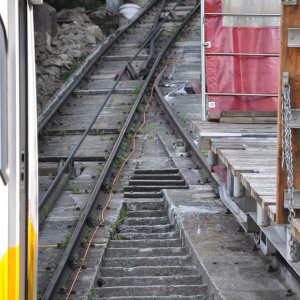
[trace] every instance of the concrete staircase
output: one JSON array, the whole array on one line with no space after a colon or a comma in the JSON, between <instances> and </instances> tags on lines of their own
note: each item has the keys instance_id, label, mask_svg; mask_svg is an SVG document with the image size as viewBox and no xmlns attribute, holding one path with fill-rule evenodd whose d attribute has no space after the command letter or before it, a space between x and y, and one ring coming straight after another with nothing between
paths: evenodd
<instances>
[{"instance_id":1,"label":"concrete staircase","mask_svg":"<svg viewBox=\"0 0 300 300\"><path fill-rule=\"evenodd\" d=\"M141 189L134 189L130 192L130 198L125 198L123 208L127 215L117 234L118 239L110 240L103 259L102 265L98 274L97 287L92 291L99 299L108 300L123 300L134 299L139 300L153 299L157 300L170 299L174 300L181 299L188 299L192 300L207 299L207 286L202 284L201 276L193 265L181 238L168 218L166 205L162 198L153 198L153 191L144 192L140 198ZM162 188L169 187L186 186L177 169L166 170L137 172L133 177L135 185L140 184L136 181L141 180L143 186L155 185L155 190L158 194ZM146 197L149 192L151 197ZM151 183L146 182L148 179Z\"/></svg>"}]
</instances>

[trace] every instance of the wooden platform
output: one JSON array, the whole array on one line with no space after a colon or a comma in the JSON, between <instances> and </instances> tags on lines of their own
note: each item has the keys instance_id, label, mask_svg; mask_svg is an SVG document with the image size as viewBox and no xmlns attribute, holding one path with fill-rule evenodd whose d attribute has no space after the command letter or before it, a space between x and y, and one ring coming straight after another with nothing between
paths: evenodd
<instances>
[{"instance_id":1,"label":"wooden platform","mask_svg":"<svg viewBox=\"0 0 300 300\"><path fill-rule=\"evenodd\" d=\"M228 187L228 192L235 196L234 191L244 190L239 196L249 195L259 204L262 210L266 212L271 220L275 222L276 214L276 185L277 151L277 143L276 124L240 124L218 123L200 121L192 122L192 127L199 137L200 150L208 150L213 155L215 163L221 165L224 171L223 174L227 174L225 180L225 185L232 185L232 191Z\"/></svg>"},{"instance_id":2,"label":"wooden platform","mask_svg":"<svg viewBox=\"0 0 300 300\"><path fill-rule=\"evenodd\" d=\"M210 150L210 139L216 138L241 137L260 137L264 139L268 137L276 137L277 128L276 124L238 124L218 123L202 121L195 121L191 123L191 125L195 133L199 135L200 146L202 150Z\"/></svg>"}]
</instances>

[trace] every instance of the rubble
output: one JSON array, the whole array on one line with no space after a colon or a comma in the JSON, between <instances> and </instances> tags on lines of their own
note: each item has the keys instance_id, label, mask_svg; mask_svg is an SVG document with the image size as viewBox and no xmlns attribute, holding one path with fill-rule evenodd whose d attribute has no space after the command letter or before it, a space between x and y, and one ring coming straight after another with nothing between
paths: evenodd
<instances>
[{"instance_id":1,"label":"rubble","mask_svg":"<svg viewBox=\"0 0 300 300\"><path fill-rule=\"evenodd\" d=\"M51 97L74 70L94 48L106 38L106 36L98 25L101 23L94 24L87 14L85 8L81 7L70 9L63 9L57 13L57 32L56 36L47 39L46 45L36 43L37 88L38 108L38 115L44 107ZM95 16L107 16L106 8L93 13L93 18L95 21Z\"/></svg>"}]
</instances>

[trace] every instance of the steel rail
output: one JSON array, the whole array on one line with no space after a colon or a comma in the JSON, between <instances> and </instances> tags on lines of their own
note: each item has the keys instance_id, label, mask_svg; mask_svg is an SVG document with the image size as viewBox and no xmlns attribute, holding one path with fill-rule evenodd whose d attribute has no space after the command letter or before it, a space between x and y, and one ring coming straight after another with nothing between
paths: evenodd
<instances>
[{"instance_id":1,"label":"steel rail","mask_svg":"<svg viewBox=\"0 0 300 300\"><path fill-rule=\"evenodd\" d=\"M154 54L155 42L156 38L155 38L151 40L150 45L150 51L149 56L145 63L143 64L143 68L141 69L146 69ZM166 0L163 0L159 12L160 10L160 14L157 14L155 19L154 26L154 27L158 24L160 15L162 12L164 5L165 7Z\"/></svg>"},{"instance_id":2,"label":"steel rail","mask_svg":"<svg viewBox=\"0 0 300 300\"><path fill-rule=\"evenodd\" d=\"M144 8L131 22L125 25L119 29L114 33L108 36L104 44L98 46L95 51L86 58L84 62L75 72L61 88L52 98L49 105L46 108L40 115L38 118L38 132L40 132L50 119L64 102L69 95L71 94L81 81L94 65L97 60L106 53L107 50L125 33L127 29L133 25L145 15L159 0L151 0Z\"/></svg>"},{"instance_id":3,"label":"steel rail","mask_svg":"<svg viewBox=\"0 0 300 300\"><path fill-rule=\"evenodd\" d=\"M181 136L185 142L189 147L193 155L197 162L208 175L212 185L215 190L217 191L219 184L215 177L212 176L211 171L208 165L207 165L205 157L201 154L199 148L197 147L192 139L182 126L178 119L176 115L171 108L167 103L164 98L164 96L159 87L159 84L162 79L163 75L163 71L160 73L155 81L154 86L157 95L167 114L172 121L174 126L176 127L176 130ZM201 2L196 5L188 20L183 21L182 25L178 29L173 36L174 37L172 43L175 39L175 38L194 14L196 13L201 4Z\"/></svg>"},{"instance_id":4,"label":"steel rail","mask_svg":"<svg viewBox=\"0 0 300 300\"><path fill-rule=\"evenodd\" d=\"M122 71L118 76L113 86L110 90L103 103L98 110L96 114L89 125L84 132L81 137L77 144L69 155L67 159L52 183L46 192L43 196L39 203L39 210L41 210L46 203L49 198L65 172L74 158L75 155L86 138L103 109L109 100L114 91L121 80L122 76L127 72L127 66L125 65ZM163 23L167 20L168 16L165 16L163 20L158 24L157 23L157 28L155 28L135 54L128 62L129 64L134 61L134 60L152 38L155 38L157 34Z\"/></svg>"},{"instance_id":5,"label":"steel rail","mask_svg":"<svg viewBox=\"0 0 300 300\"><path fill-rule=\"evenodd\" d=\"M85 207L83 211L82 215L73 232L69 242L61 258L45 292L42 298L44 300L48 300L54 293L56 291L58 282L62 275L65 266L68 260L70 255L74 248L77 242L89 213L91 210L94 203L97 198L103 183L107 176L123 140L136 111L156 70L172 43L175 39L178 33L185 25L189 19L193 16L200 4L198 4L194 9L185 19L180 27L180 30L175 32L171 37L163 48L156 60L148 75L126 120L114 146L112 150L101 174Z\"/></svg>"}]
</instances>

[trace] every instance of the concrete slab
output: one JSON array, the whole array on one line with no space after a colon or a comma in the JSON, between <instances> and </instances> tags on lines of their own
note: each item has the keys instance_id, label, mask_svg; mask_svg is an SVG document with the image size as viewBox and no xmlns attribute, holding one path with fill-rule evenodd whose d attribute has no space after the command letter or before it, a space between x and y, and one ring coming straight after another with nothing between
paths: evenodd
<instances>
[{"instance_id":1,"label":"concrete slab","mask_svg":"<svg viewBox=\"0 0 300 300\"><path fill-rule=\"evenodd\" d=\"M191 252L194 262L199 268L209 288L211 299L226 299L235 300L245 299L249 300L264 299L286 299L286 288L278 278L276 273L268 273L266 264L256 252L251 251L249 242L247 238L244 234L237 231L238 225L233 216L225 213L226 209L218 199L202 197L201 192L197 191L163 190L164 199L169 203L169 214L171 219L176 223L185 239L186 244ZM288 299L298 299L295 295ZM197 197L197 202L193 201Z\"/></svg>"}]
</instances>

